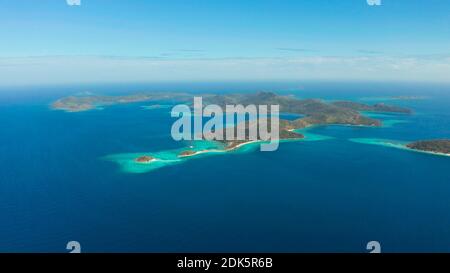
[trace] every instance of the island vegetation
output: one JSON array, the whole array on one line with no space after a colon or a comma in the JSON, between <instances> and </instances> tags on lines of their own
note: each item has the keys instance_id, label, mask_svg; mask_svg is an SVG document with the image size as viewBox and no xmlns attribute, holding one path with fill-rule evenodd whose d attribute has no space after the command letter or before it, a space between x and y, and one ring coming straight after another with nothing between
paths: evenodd
<instances>
[{"instance_id":1,"label":"island vegetation","mask_svg":"<svg viewBox=\"0 0 450 273\"><path fill-rule=\"evenodd\" d=\"M436 140L427 140L419 141L407 144L406 146L411 149L427 152L434 153L450 155L450 140L448 139L438 139Z\"/></svg>"},{"instance_id":2,"label":"island vegetation","mask_svg":"<svg viewBox=\"0 0 450 273\"><path fill-rule=\"evenodd\" d=\"M155 159L154 157L145 155L146 156L142 156L135 159L136 162L139 163L148 163L154 161Z\"/></svg>"}]
</instances>

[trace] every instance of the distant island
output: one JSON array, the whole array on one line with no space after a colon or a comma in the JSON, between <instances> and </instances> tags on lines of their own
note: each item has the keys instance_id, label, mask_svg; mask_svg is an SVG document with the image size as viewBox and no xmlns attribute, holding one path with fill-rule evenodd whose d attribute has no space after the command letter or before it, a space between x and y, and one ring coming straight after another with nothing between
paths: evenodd
<instances>
[{"instance_id":1,"label":"distant island","mask_svg":"<svg viewBox=\"0 0 450 273\"><path fill-rule=\"evenodd\" d=\"M199 94L195 96L202 96L204 101L204 105L215 104L220 106L241 104L245 106L250 104L259 105L279 105L282 113L300 114L305 116L285 124L285 129L293 129L304 128L313 125L319 125L334 124L349 125L382 126L381 120L371 118L366 116L361 113L363 111L382 112L401 113L407 114L412 113L411 109L379 103L371 105L350 101L340 101L329 103L319 99L298 99L292 96L286 96L278 95L272 92L259 92L255 93L235 94ZM168 100L179 103L191 104L194 94L163 92L160 93L139 94L123 96L99 96L95 95L85 96L73 96L62 98L52 103L54 109L70 112L78 112L91 110L98 107L111 105L147 101L161 101Z\"/></svg>"},{"instance_id":2,"label":"distant island","mask_svg":"<svg viewBox=\"0 0 450 273\"><path fill-rule=\"evenodd\" d=\"M373 100L382 101L402 100L404 100L402 101L415 100L423 100L429 98L425 96L409 95L399 95L397 96L379 97L367 97L361 98L361 100L370 101L375 101Z\"/></svg>"},{"instance_id":3,"label":"distant island","mask_svg":"<svg viewBox=\"0 0 450 273\"><path fill-rule=\"evenodd\" d=\"M71 96L59 99L51 104L51 108L58 110L62 110L68 112L79 112L91 110L95 109L99 107L120 104L133 103L137 102L163 100L185 101L187 96L186 94L176 93L150 93L148 94L137 94L122 96L101 96L97 95L79 96Z\"/></svg>"},{"instance_id":4,"label":"distant island","mask_svg":"<svg viewBox=\"0 0 450 273\"><path fill-rule=\"evenodd\" d=\"M331 104L341 107L351 109L358 111L379 112L385 112L398 113L411 114L412 110L405 108L397 106L387 105L383 103L378 103L373 105L369 105L361 103L346 101L336 101L338 102L334 102Z\"/></svg>"},{"instance_id":5,"label":"distant island","mask_svg":"<svg viewBox=\"0 0 450 273\"><path fill-rule=\"evenodd\" d=\"M425 152L441 154L450 155L450 140L446 139L439 139L437 140L427 140L419 141L407 144L406 147L416 150Z\"/></svg>"}]
</instances>

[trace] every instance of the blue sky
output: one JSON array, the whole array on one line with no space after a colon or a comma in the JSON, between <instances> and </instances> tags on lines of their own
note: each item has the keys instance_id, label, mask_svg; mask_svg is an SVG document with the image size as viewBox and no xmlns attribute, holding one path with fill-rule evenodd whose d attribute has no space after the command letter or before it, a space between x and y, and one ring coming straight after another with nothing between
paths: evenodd
<instances>
[{"instance_id":1,"label":"blue sky","mask_svg":"<svg viewBox=\"0 0 450 273\"><path fill-rule=\"evenodd\" d=\"M264 80L393 80L450 81L450 0L382 0L382 6L369 6L365 0L132 0L81 0L81 6L68 6L65 0L0 0L0 85L91 82L165 81Z\"/></svg>"}]
</instances>

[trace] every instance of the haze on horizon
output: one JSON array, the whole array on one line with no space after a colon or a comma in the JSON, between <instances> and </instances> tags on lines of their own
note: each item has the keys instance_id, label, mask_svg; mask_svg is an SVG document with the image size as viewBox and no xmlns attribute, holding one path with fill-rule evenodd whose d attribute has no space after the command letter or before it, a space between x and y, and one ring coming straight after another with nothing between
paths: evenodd
<instances>
[{"instance_id":1,"label":"haze on horizon","mask_svg":"<svg viewBox=\"0 0 450 273\"><path fill-rule=\"evenodd\" d=\"M260 0L230 1L222 0L120 1L82 0L80 6L68 6L65 0L38 1L24 0L0 1L0 86L51 84L195 81L213 81L344 80L450 82L450 2L446 0L383 0L381 6L369 6L365 0L341 0L319 1L297 0Z\"/></svg>"}]
</instances>

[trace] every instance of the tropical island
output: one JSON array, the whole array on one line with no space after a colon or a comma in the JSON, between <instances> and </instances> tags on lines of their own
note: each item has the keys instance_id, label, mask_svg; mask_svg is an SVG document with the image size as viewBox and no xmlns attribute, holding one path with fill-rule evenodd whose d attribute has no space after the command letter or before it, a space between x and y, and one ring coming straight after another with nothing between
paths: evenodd
<instances>
[{"instance_id":1,"label":"tropical island","mask_svg":"<svg viewBox=\"0 0 450 273\"><path fill-rule=\"evenodd\" d=\"M393 106L380 103L371 105L349 101L344 101L328 103L320 99L301 99L291 96L278 95L272 92L257 92L259 93L243 94L219 95L209 95L203 97L205 104L216 104L223 107L230 104L233 105L240 104L245 106L250 104L259 105L279 105L281 113L299 114L305 116L292 121L288 121L284 128L293 130L294 129L305 128L314 125L338 124L343 125L370 126L382 126L381 120L371 118L366 116L361 112L365 111L378 112L403 113L408 114L413 112L409 109L397 106Z\"/></svg>"},{"instance_id":2,"label":"tropical island","mask_svg":"<svg viewBox=\"0 0 450 273\"><path fill-rule=\"evenodd\" d=\"M373 105L350 101L341 101L329 102L319 99L300 99L290 95L281 95L271 92L258 92L256 93L224 94L196 94L195 96L201 96L205 106L212 104L225 108L226 105L240 105L244 106L253 105L278 105L281 113L300 115L301 116L293 120L279 119L279 141L297 141L309 138L302 133L306 128L316 125L342 125L379 127L383 124L381 120L367 116L364 112L376 112L402 114L408 114L413 113L410 109L379 103ZM245 138L241 140L226 140L224 128L215 130L214 134L222 134L224 140L211 140L203 139L197 143L195 147L190 147L169 152L140 154L125 154L111 157L110 159L120 163L124 168L138 172L143 172L166 165L184 161L188 158L199 155L230 152L240 150L245 146L264 141L258 133L257 139L250 139L250 129L260 126L262 119L258 119L251 121L245 121ZM182 103L192 107L194 94L164 92L166 93L153 93L122 96L98 96L94 95L84 96L71 96L57 100L51 105L55 109L70 112L79 112L91 110L101 106L149 101L155 101L157 106L161 102L176 104ZM264 121L270 130L271 125L270 118ZM438 145L439 149L432 150L442 152L442 147ZM238 125L234 127L236 137ZM326 139L320 135L317 139Z\"/></svg>"},{"instance_id":3,"label":"tropical island","mask_svg":"<svg viewBox=\"0 0 450 273\"><path fill-rule=\"evenodd\" d=\"M348 101L340 101L328 103L320 99L299 99L293 96L283 95L279 95L272 92L259 92L255 93L233 94L201 94L195 95L203 97L205 105L214 104L224 107L227 105L241 105L246 106L251 104L256 105L280 105L280 112L287 113L304 115L304 117L297 119L286 124L286 128L293 129L304 128L313 125L338 124L347 125L381 126L382 124L380 120L368 117L361 113L363 111L380 112L403 113L407 114L412 113L411 109L379 103L372 105ZM99 96L95 95L85 96L71 96L60 99L52 103L52 108L69 112L78 112L91 110L101 106L105 106L146 101L170 101L178 103L182 103L191 104L194 95L185 93L175 93L168 92L164 93L157 93L139 94L123 96Z\"/></svg>"},{"instance_id":4,"label":"tropical island","mask_svg":"<svg viewBox=\"0 0 450 273\"><path fill-rule=\"evenodd\" d=\"M195 151L190 149L182 151L179 155L179 157L187 157L196 155L201 154L207 152L227 152L235 150L245 145L258 142L264 142L265 140L260 136L259 131L260 122L265 121L268 128L271 128L271 123L270 119L265 120L261 119L256 119L258 120L244 122L244 127L245 131L244 135L244 139L240 140L226 140L226 129L219 129L212 132L216 135L221 135L223 140L213 140L220 143L223 148L219 150L217 149L213 150L209 149ZM279 120L279 137L278 141L289 140L299 140L304 138L305 136L299 132L295 132L292 128L289 121L285 120ZM258 139L250 139L250 130L254 129L257 132L256 137ZM237 131L239 124L233 128L235 138L237 139Z\"/></svg>"},{"instance_id":5,"label":"tropical island","mask_svg":"<svg viewBox=\"0 0 450 273\"><path fill-rule=\"evenodd\" d=\"M361 113L363 111L382 112L401 113L408 114L413 111L401 107L382 104L371 105L346 101L327 103L318 99L307 99L301 100L291 96L283 96L270 92L259 92L248 94L207 95L202 95L205 105L214 104L223 107L227 105L279 105L281 112L285 113L300 114L305 116L294 120L286 120L280 119L279 124L279 141L294 140L299 140L306 137L296 130L306 128L315 125L337 124L359 126L382 126L382 121L368 117ZM259 134L256 141L249 139L249 131L252 126L259 126L261 120L245 122L245 140L215 140L223 145L223 149L219 150L215 149L208 149L195 151L190 149L181 151L177 156L181 158L184 158L210 152L229 152L251 143L261 141ZM215 133L223 134L223 139L225 139L225 129ZM270 127L270 119L267 120L268 127Z\"/></svg>"},{"instance_id":6,"label":"tropical island","mask_svg":"<svg viewBox=\"0 0 450 273\"><path fill-rule=\"evenodd\" d=\"M151 156L143 155L145 156L141 156L135 159L136 162L139 163L149 163L155 160L155 158Z\"/></svg>"},{"instance_id":7,"label":"tropical island","mask_svg":"<svg viewBox=\"0 0 450 273\"><path fill-rule=\"evenodd\" d=\"M426 152L439 154L450 155L450 140L448 139L438 139L436 140L427 140L419 141L407 144L406 147L415 150Z\"/></svg>"}]
</instances>

